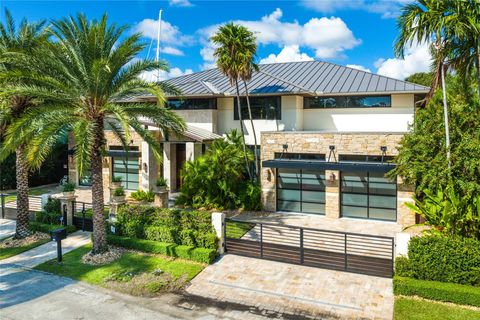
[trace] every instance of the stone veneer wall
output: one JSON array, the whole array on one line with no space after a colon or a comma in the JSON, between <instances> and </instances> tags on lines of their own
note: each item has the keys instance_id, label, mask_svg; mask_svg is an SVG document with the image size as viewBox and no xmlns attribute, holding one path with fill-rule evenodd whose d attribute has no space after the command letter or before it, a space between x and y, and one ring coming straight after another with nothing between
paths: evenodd
<instances>
[{"instance_id":1,"label":"stone veneer wall","mask_svg":"<svg viewBox=\"0 0 480 320\"><path fill-rule=\"evenodd\" d=\"M404 134L398 133L334 133L312 132L264 132L261 136L261 153L262 161L274 159L274 153L283 151L283 145L288 145L288 153L308 153L325 154L327 159L330 151L329 146L334 144L336 157L343 154L374 155L381 155L380 146L387 146L386 156L395 156L398 152L396 147ZM340 214L339 201L340 203L339 176L339 171L326 170L327 183L326 192L326 216L332 218L339 218ZM416 216L403 203L412 201L413 191L411 187L402 184L402 179L398 176L397 211L397 223L403 226L414 225ZM276 211L276 177L275 170L270 168L262 168L262 202L266 211ZM329 178L331 174L335 175L335 182L330 182Z\"/></svg>"}]
</instances>

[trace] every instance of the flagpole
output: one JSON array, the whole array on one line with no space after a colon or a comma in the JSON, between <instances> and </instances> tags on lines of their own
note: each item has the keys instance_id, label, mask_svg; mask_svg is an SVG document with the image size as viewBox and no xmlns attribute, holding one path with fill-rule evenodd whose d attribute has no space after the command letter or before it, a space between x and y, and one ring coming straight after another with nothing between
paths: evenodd
<instances>
[{"instance_id":1,"label":"flagpole","mask_svg":"<svg viewBox=\"0 0 480 320\"><path fill-rule=\"evenodd\" d=\"M156 53L156 57L155 61L158 63L159 62L160 52L160 43L161 29L161 25L162 9L160 9L159 12L158 28L157 33L157 44ZM157 82L159 81L160 75L160 67L157 72Z\"/></svg>"}]
</instances>

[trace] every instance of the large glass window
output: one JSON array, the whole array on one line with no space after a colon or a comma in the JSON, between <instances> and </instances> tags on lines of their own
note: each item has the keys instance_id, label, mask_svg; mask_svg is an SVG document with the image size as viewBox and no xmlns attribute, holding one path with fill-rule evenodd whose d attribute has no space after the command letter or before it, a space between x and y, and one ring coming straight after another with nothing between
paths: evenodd
<instances>
[{"instance_id":1,"label":"large glass window","mask_svg":"<svg viewBox=\"0 0 480 320\"><path fill-rule=\"evenodd\" d=\"M384 177L384 173L368 172L341 172L341 213L343 217L347 217L382 220L396 221L397 207L397 187L396 182Z\"/></svg>"},{"instance_id":2,"label":"large glass window","mask_svg":"<svg viewBox=\"0 0 480 320\"><path fill-rule=\"evenodd\" d=\"M250 97L250 106L252 114L252 119L281 120L281 98L278 96L271 96L269 97ZM249 119L248 109L247 104L245 98L240 98L241 104L242 119L244 120ZM237 100L238 99L234 98L234 120L239 120L238 108Z\"/></svg>"},{"instance_id":3,"label":"large glass window","mask_svg":"<svg viewBox=\"0 0 480 320\"><path fill-rule=\"evenodd\" d=\"M139 166L138 157L112 157L113 167L113 176L120 177L122 178L122 185L125 189L130 190L139 190Z\"/></svg>"},{"instance_id":4,"label":"large glass window","mask_svg":"<svg viewBox=\"0 0 480 320\"><path fill-rule=\"evenodd\" d=\"M387 107L391 107L391 96L332 96L310 97L304 97L304 109L325 108L354 108Z\"/></svg>"},{"instance_id":5,"label":"large glass window","mask_svg":"<svg viewBox=\"0 0 480 320\"><path fill-rule=\"evenodd\" d=\"M299 153L279 152L275 152L274 157L276 158L275 159L296 160L314 160L325 161L325 154L305 153Z\"/></svg>"},{"instance_id":6,"label":"large glass window","mask_svg":"<svg viewBox=\"0 0 480 320\"><path fill-rule=\"evenodd\" d=\"M325 171L286 169L278 169L277 174L277 211L288 211L310 213L324 215L325 213Z\"/></svg>"},{"instance_id":7,"label":"large glass window","mask_svg":"<svg viewBox=\"0 0 480 320\"><path fill-rule=\"evenodd\" d=\"M167 107L173 110L191 110L212 109L216 109L217 107L215 98L200 98L196 99L169 99L166 103Z\"/></svg>"}]
</instances>

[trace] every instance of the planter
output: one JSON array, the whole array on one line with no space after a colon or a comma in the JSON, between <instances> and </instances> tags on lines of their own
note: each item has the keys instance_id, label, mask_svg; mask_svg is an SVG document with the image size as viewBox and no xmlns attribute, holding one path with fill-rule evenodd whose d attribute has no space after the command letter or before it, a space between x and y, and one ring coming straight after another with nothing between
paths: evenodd
<instances>
[{"instance_id":1,"label":"planter","mask_svg":"<svg viewBox=\"0 0 480 320\"><path fill-rule=\"evenodd\" d=\"M111 182L110 186L112 189L116 189L121 187L121 182Z\"/></svg>"},{"instance_id":2,"label":"planter","mask_svg":"<svg viewBox=\"0 0 480 320\"><path fill-rule=\"evenodd\" d=\"M155 186L155 190L153 191L158 192L163 192L167 191L167 186Z\"/></svg>"},{"instance_id":3,"label":"planter","mask_svg":"<svg viewBox=\"0 0 480 320\"><path fill-rule=\"evenodd\" d=\"M70 191L66 192L63 192L63 197L73 197L75 195L75 191Z\"/></svg>"},{"instance_id":4,"label":"planter","mask_svg":"<svg viewBox=\"0 0 480 320\"><path fill-rule=\"evenodd\" d=\"M169 194L168 190L166 188L162 191L156 191L155 194L155 200L154 202L155 206L163 208L168 208L168 204Z\"/></svg>"},{"instance_id":5,"label":"planter","mask_svg":"<svg viewBox=\"0 0 480 320\"><path fill-rule=\"evenodd\" d=\"M125 202L125 197L126 199L125 195L121 196L114 196L113 195L112 200L117 203Z\"/></svg>"}]
</instances>

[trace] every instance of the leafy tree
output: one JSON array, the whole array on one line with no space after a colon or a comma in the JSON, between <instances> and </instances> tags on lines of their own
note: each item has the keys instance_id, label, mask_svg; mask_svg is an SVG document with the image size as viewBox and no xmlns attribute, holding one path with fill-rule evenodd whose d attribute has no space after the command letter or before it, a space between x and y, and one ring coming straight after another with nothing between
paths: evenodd
<instances>
[{"instance_id":1,"label":"leafy tree","mask_svg":"<svg viewBox=\"0 0 480 320\"><path fill-rule=\"evenodd\" d=\"M407 77L405 80L406 81L425 86L430 86L432 82L433 76L433 74L429 72L418 72Z\"/></svg>"},{"instance_id":2,"label":"leafy tree","mask_svg":"<svg viewBox=\"0 0 480 320\"><path fill-rule=\"evenodd\" d=\"M241 108L239 85L238 83L240 79L244 79L244 85L251 76L251 71L254 66L253 60L256 49L255 39L252 33L245 27L233 23L229 23L220 27L217 33L211 37L211 41L218 46L215 50L214 55L217 59L217 65L221 72L229 78L230 84L236 88L236 94L238 113L240 122L240 126L243 137L245 136ZM251 177L247 152L245 142L243 142L244 158L247 169L248 176ZM249 99L247 105L256 146L256 136L251 115Z\"/></svg>"},{"instance_id":3,"label":"leafy tree","mask_svg":"<svg viewBox=\"0 0 480 320\"><path fill-rule=\"evenodd\" d=\"M135 94L153 93L161 104L165 101L162 89L156 84L143 81L138 76L143 72L166 68L165 64L152 61L133 60L146 46L140 42L141 35L137 33L126 35L127 26L108 25L106 14L99 20L90 21L80 13L76 18L71 17L52 23L52 43L46 48L31 55L12 55L10 58L22 72L8 75L14 79L18 76L32 80L32 85L9 85L1 89L6 93L33 96L43 102L41 106L24 115L12 124L7 132L5 152L16 148L22 140L28 138L27 159L32 166L37 167L50 151L55 141L67 131L71 131L75 144L75 156L81 175L86 167L90 167L92 176L93 238L93 254L107 251L106 233L103 212L103 202L102 155L105 147L104 125L108 123L117 139L127 148L127 144L133 128L152 148L156 156L160 159L160 147L158 141L140 122L138 118L146 118L155 123L165 135L168 131L181 134L185 128L185 122L173 112L158 105L142 103L119 103Z\"/></svg>"},{"instance_id":4,"label":"leafy tree","mask_svg":"<svg viewBox=\"0 0 480 320\"><path fill-rule=\"evenodd\" d=\"M23 19L17 27L13 18L7 9L5 15L6 19L5 23L0 23L0 55L4 55L7 52L22 52L28 55L32 53L34 49L40 46L47 41L48 36L44 21L31 23ZM28 180L29 169L25 157L26 148L24 143L19 143L16 149L10 151L16 153L15 163L17 198L17 216L15 238L23 238L31 234L29 228L29 204L28 193L29 189ZM20 93L12 95L0 95L0 140L5 134L5 130L9 127L12 122L21 117L37 105L33 96L27 93ZM0 61L0 73L16 72L15 66L5 61ZM18 78L13 81L18 84L29 85L23 79ZM0 86L5 84L0 78Z\"/></svg>"},{"instance_id":5,"label":"leafy tree","mask_svg":"<svg viewBox=\"0 0 480 320\"><path fill-rule=\"evenodd\" d=\"M183 183L180 189L180 194L176 203L196 208L219 209L232 209L242 207L249 210L255 210L260 209L260 188L256 185L246 178L248 173L244 164L243 143L243 138L235 129L231 133L227 134L227 140L215 140L211 146L202 157L196 158L195 160L186 162L182 174ZM253 158L252 153L248 151L247 156L250 162Z\"/></svg>"}]
</instances>

